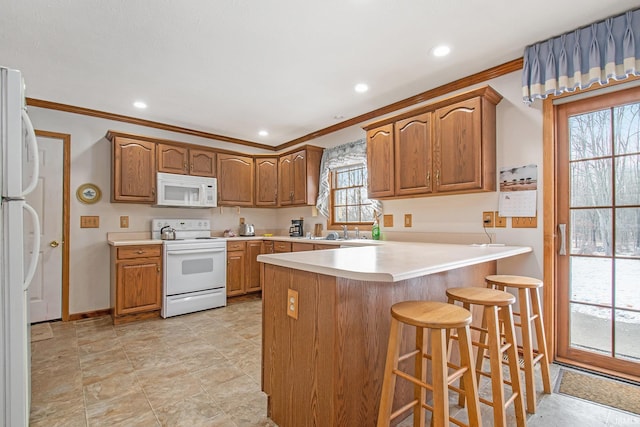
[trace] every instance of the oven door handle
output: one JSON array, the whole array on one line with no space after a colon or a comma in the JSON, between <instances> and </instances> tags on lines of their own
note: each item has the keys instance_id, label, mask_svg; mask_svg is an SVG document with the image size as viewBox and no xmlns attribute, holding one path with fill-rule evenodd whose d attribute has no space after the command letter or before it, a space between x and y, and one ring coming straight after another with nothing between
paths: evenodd
<instances>
[{"instance_id":1,"label":"oven door handle","mask_svg":"<svg viewBox=\"0 0 640 427\"><path fill-rule=\"evenodd\" d=\"M210 248L208 249L201 249L183 250L171 249L167 251L168 256L169 255L179 255L192 254L213 253L224 252L226 248Z\"/></svg>"}]
</instances>

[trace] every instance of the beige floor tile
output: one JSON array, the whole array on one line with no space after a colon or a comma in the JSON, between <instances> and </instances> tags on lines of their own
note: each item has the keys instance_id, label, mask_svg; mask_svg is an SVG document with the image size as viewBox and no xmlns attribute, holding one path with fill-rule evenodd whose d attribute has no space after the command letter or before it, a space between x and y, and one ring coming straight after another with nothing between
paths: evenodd
<instances>
[{"instance_id":1,"label":"beige floor tile","mask_svg":"<svg viewBox=\"0 0 640 427\"><path fill-rule=\"evenodd\" d=\"M40 421L46 418L74 418L81 408L84 408L84 400L81 393L74 390L64 393L59 393L45 397L44 396L38 397L32 396L30 418L34 421Z\"/></svg>"},{"instance_id":2,"label":"beige floor tile","mask_svg":"<svg viewBox=\"0 0 640 427\"><path fill-rule=\"evenodd\" d=\"M239 377L246 375L245 373L236 367L230 362L225 359L218 364L205 369L199 370L194 373L198 378L205 390L210 393L219 389L221 385Z\"/></svg>"},{"instance_id":3,"label":"beige floor tile","mask_svg":"<svg viewBox=\"0 0 640 427\"><path fill-rule=\"evenodd\" d=\"M95 404L87 405L87 417L89 426L149 426L158 425L157 420L144 394L135 393L124 393L119 398L96 402Z\"/></svg>"},{"instance_id":4,"label":"beige floor tile","mask_svg":"<svg viewBox=\"0 0 640 427\"><path fill-rule=\"evenodd\" d=\"M173 427L185 427L200 426L223 425L218 423L219 419L225 415L221 408L216 405L207 393L202 392L182 400L177 401L156 409L155 412L159 421L162 426Z\"/></svg>"},{"instance_id":5,"label":"beige floor tile","mask_svg":"<svg viewBox=\"0 0 640 427\"><path fill-rule=\"evenodd\" d=\"M128 358L122 348L118 346L119 347L113 347L100 352L80 352L79 356L80 364L83 369L88 366L97 366L102 364L115 362L118 361L126 361ZM78 348L84 347L83 345Z\"/></svg>"},{"instance_id":6,"label":"beige floor tile","mask_svg":"<svg viewBox=\"0 0 640 427\"><path fill-rule=\"evenodd\" d=\"M94 382L83 387L84 397L86 405L94 405L101 401L108 401L119 397L124 393L135 393L142 394L143 390L134 372L132 371L128 373L120 373L109 376L103 380Z\"/></svg>"},{"instance_id":7,"label":"beige floor tile","mask_svg":"<svg viewBox=\"0 0 640 427\"><path fill-rule=\"evenodd\" d=\"M167 366L159 370L153 368L143 371L138 371L136 375L152 408L156 409L195 395L202 394L204 390L197 376L193 375L181 364Z\"/></svg>"},{"instance_id":8,"label":"beige floor tile","mask_svg":"<svg viewBox=\"0 0 640 427\"><path fill-rule=\"evenodd\" d=\"M38 419L32 417L29 424L30 427L83 427L87 426L86 413L83 405L79 407L75 407L68 411L58 410L54 412L49 416Z\"/></svg>"},{"instance_id":9,"label":"beige floor tile","mask_svg":"<svg viewBox=\"0 0 640 427\"><path fill-rule=\"evenodd\" d=\"M118 360L98 365L93 365L89 364L83 367L82 372L82 382L84 386L97 382L102 381L114 375L132 373L134 370L130 361L126 359L122 360Z\"/></svg>"},{"instance_id":10,"label":"beige floor tile","mask_svg":"<svg viewBox=\"0 0 640 427\"><path fill-rule=\"evenodd\" d=\"M78 351L80 355L100 353L109 350L120 347L120 343L116 335L87 343L84 343L78 347Z\"/></svg>"},{"instance_id":11,"label":"beige floor tile","mask_svg":"<svg viewBox=\"0 0 640 427\"><path fill-rule=\"evenodd\" d=\"M115 331L112 327L108 329L92 330L82 331L78 329L77 334L78 345L82 346L88 344L107 339L111 339L116 337Z\"/></svg>"}]
</instances>

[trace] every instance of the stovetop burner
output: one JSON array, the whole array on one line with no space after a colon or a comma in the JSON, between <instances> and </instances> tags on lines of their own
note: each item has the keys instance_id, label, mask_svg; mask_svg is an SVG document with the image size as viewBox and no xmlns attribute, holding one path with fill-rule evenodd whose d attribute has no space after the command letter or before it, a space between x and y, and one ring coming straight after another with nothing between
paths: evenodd
<instances>
[{"instance_id":1,"label":"stovetop burner","mask_svg":"<svg viewBox=\"0 0 640 427\"><path fill-rule=\"evenodd\" d=\"M215 237L211 237L211 225L210 220L202 219L154 219L152 222L152 238L157 239L161 238L161 232L163 228L168 226L174 230L176 238L170 241L182 241L209 240L216 239Z\"/></svg>"}]
</instances>

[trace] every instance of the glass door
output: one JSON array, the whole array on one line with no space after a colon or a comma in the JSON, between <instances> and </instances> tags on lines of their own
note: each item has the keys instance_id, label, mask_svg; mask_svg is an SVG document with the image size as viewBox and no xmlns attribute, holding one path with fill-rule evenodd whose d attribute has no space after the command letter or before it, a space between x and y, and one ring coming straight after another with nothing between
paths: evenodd
<instances>
[{"instance_id":1,"label":"glass door","mask_svg":"<svg viewBox=\"0 0 640 427\"><path fill-rule=\"evenodd\" d=\"M639 376L640 368L640 87L560 105L557 109L558 148L557 157L557 221L560 237L564 242L565 251L560 251L557 257L557 315L558 359L597 369L611 371L626 376Z\"/></svg>"}]
</instances>

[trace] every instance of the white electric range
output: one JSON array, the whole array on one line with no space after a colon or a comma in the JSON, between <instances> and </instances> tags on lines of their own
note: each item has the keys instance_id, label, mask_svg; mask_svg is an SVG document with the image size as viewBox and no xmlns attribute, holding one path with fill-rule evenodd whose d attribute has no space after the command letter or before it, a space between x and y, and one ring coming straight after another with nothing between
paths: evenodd
<instances>
[{"instance_id":1,"label":"white electric range","mask_svg":"<svg viewBox=\"0 0 640 427\"><path fill-rule=\"evenodd\" d=\"M176 240L163 240L163 302L161 314L164 318L197 311L226 306L226 242L225 238L210 237L210 221L201 219L153 219L152 224L152 238L160 240L162 227L168 226L174 229Z\"/></svg>"}]
</instances>

